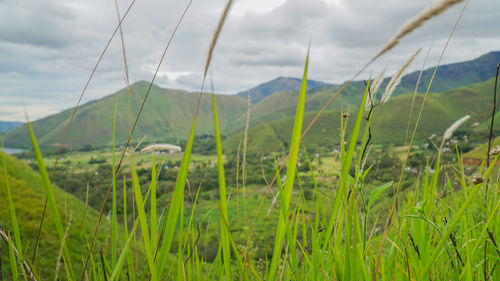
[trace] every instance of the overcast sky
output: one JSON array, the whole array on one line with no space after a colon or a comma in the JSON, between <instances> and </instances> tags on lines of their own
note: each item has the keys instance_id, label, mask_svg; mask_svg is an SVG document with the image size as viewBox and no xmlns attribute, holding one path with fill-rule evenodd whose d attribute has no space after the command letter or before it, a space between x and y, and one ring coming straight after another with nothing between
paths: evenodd
<instances>
[{"instance_id":1,"label":"overcast sky","mask_svg":"<svg viewBox=\"0 0 500 281\"><path fill-rule=\"evenodd\" d=\"M280 76L301 77L308 42L312 41L309 78L332 83L340 83L351 77L364 64L398 31L399 27L435 1L429 0L236 0L219 39L210 70L217 93L233 94ZM33 120L74 106L102 50L117 24L117 18L114 0L0 0L0 121L24 121L24 107ZM161 67L156 83L163 87L199 90L208 47L219 17L226 0L193 0ZM122 24L131 81L146 80L150 81L168 39L188 0L137 0ZM472 59L490 51L500 50L500 0L471 0L444 57L444 62L449 63ZM433 44L428 65L434 65L455 22L463 5L459 4L404 39L394 50L377 61L361 78L377 74L386 66L390 75L419 47L425 48L413 65L412 70L420 68L428 48ZM120 36L116 36L97 71L84 98L84 102L102 97L117 91L125 86ZM120 14L124 14L132 0L118 0Z\"/></svg>"}]
</instances>

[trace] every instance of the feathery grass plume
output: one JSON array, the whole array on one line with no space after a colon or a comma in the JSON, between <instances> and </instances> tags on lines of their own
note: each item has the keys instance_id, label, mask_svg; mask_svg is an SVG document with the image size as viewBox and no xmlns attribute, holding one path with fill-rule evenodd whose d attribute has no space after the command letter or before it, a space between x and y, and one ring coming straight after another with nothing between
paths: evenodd
<instances>
[{"instance_id":1,"label":"feathery grass plume","mask_svg":"<svg viewBox=\"0 0 500 281\"><path fill-rule=\"evenodd\" d=\"M375 81L373 85L372 87L371 85L371 90L370 90L372 94L375 94L380 86L383 80L385 73L387 69L386 67L379 75Z\"/></svg>"},{"instance_id":2,"label":"feathery grass plume","mask_svg":"<svg viewBox=\"0 0 500 281\"><path fill-rule=\"evenodd\" d=\"M470 118L470 115L465 115L465 116L459 119L452 124L445 132L443 136L443 141L449 139L453 134L455 130L459 127L466 121Z\"/></svg>"},{"instance_id":3,"label":"feathery grass plume","mask_svg":"<svg viewBox=\"0 0 500 281\"><path fill-rule=\"evenodd\" d=\"M416 29L432 18L439 15L456 4L461 2L464 0L442 0L437 3L429 7L403 26L399 31L382 49L372 60L373 61L382 55L396 46L402 38Z\"/></svg>"},{"instance_id":4,"label":"feathery grass plume","mask_svg":"<svg viewBox=\"0 0 500 281\"><path fill-rule=\"evenodd\" d=\"M410 108L410 111L408 119L407 127L405 135L404 145L406 146L408 139L408 135L410 131L410 126L413 114L414 106L420 83L422 76L424 72L424 69L430 53L432 46L432 42L431 45L428 49L427 53L422 64L420 72L418 76L414 91Z\"/></svg>"},{"instance_id":5,"label":"feathery grass plume","mask_svg":"<svg viewBox=\"0 0 500 281\"><path fill-rule=\"evenodd\" d=\"M419 48L401 67L398 71L392 78L388 84L384 93L381 100L381 104L384 104L391 96L397 86L400 82L403 75L405 71L413 61L423 48Z\"/></svg>"},{"instance_id":6,"label":"feathery grass plume","mask_svg":"<svg viewBox=\"0 0 500 281\"><path fill-rule=\"evenodd\" d=\"M233 2L232 0L229 0L226 5L224 9L223 13L218 23L216 31L214 33L209 49L204 71L204 76L205 78L212 58L214 49L221 31L226 19Z\"/></svg>"},{"instance_id":7,"label":"feathery grass plume","mask_svg":"<svg viewBox=\"0 0 500 281\"><path fill-rule=\"evenodd\" d=\"M374 100L375 95L383 80L385 72L386 72L386 67L379 75L375 81L368 94L368 96L365 103L365 112L367 112L371 109L370 108L374 103L373 98Z\"/></svg>"},{"instance_id":8,"label":"feathery grass plume","mask_svg":"<svg viewBox=\"0 0 500 281\"><path fill-rule=\"evenodd\" d=\"M246 193L246 192L247 164L246 158L248 147L248 133L250 124L250 120L251 98L250 92L248 92L247 100L247 104L246 119L244 133L243 141L242 162L242 171L241 169L242 177L242 181L243 203L243 209L245 224L246 225L248 221L247 216ZM250 239L250 237L247 238Z\"/></svg>"}]
</instances>

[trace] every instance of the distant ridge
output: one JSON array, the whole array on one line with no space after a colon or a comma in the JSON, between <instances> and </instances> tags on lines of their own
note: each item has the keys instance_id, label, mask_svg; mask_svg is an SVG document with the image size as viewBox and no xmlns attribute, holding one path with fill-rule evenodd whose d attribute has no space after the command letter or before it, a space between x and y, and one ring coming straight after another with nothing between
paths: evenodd
<instances>
[{"instance_id":1,"label":"distant ridge","mask_svg":"<svg viewBox=\"0 0 500 281\"><path fill-rule=\"evenodd\" d=\"M236 95L242 97L246 99L249 92L250 94L252 104L256 104L266 97L276 92L282 91L293 90L299 90L301 85L301 79L290 77L279 77L275 79L261 84L257 86L239 93ZM331 84L313 80L308 80L308 85L307 89L309 90L320 87L330 86Z\"/></svg>"},{"instance_id":2,"label":"distant ridge","mask_svg":"<svg viewBox=\"0 0 500 281\"><path fill-rule=\"evenodd\" d=\"M8 132L14 129L20 125L22 124L22 122L8 121L0 121L0 133L4 132Z\"/></svg>"},{"instance_id":3,"label":"distant ridge","mask_svg":"<svg viewBox=\"0 0 500 281\"><path fill-rule=\"evenodd\" d=\"M436 76L430 89L431 94L438 93L478 83L484 82L493 78L496 72L496 66L500 60L500 51L491 52L469 61L461 62L445 65L441 65L438 69ZM261 102L254 104L252 108L252 113L251 126L257 125L263 122L269 122L275 120L292 117L294 115L298 96L298 90L290 90L288 91L279 91L271 94L262 99ZM351 83L328 109L333 110L339 110L342 108L358 108L365 88L365 84L362 80L358 80ZM317 111L339 90L340 85L327 84L325 87L318 87L308 91L306 102L306 111ZM421 71L416 71L403 76L401 83L397 86L392 97L414 92L417 79ZM419 92L425 92L434 70L434 66L424 70L419 86ZM234 131L239 131L243 129L244 119L243 115L234 126ZM380 98L388 83L391 77L386 77L379 90L378 97ZM259 88L262 84L255 88Z\"/></svg>"},{"instance_id":4,"label":"distant ridge","mask_svg":"<svg viewBox=\"0 0 500 281\"><path fill-rule=\"evenodd\" d=\"M486 81L494 77L496 72L496 67L500 60L500 51L494 51L483 55L473 60L443 65L438 68L435 78L430 89L430 92L441 92L460 87ZM414 91L415 87L420 71L415 71L404 76L403 77L400 84L395 91L395 95L406 93ZM430 67L423 72L419 87L419 92L425 92L428 86L431 77L434 71L434 67ZM386 78L383 87L391 78ZM380 88L385 89L385 87Z\"/></svg>"}]
</instances>

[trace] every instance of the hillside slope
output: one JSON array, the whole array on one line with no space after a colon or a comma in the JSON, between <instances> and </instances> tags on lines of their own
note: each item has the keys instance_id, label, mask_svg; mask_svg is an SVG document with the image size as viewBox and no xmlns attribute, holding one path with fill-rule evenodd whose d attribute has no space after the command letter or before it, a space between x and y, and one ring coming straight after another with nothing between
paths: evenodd
<instances>
[{"instance_id":1,"label":"hillside slope","mask_svg":"<svg viewBox=\"0 0 500 281\"><path fill-rule=\"evenodd\" d=\"M6 183L4 172L4 158L6 162L8 180L12 194L23 244L27 246L27 255L32 255L46 196L42 188L43 185L40 176L24 163L0 151L0 207L0 223L6 231L12 232L12 225L8 205ZM97 222L98 214L94 209L87 209L83 230L81 227L84 217L85 204L72 195L54 186L54 193L64 227L71 221L69 230L67 243L73 263L79 268L82 263L82 256L87 253L86 248L87 242L85 235L89 238ZM34 262L36 270L40 275L42 280L53 280L58 254L61 245L50 210L48 211L45 218L36 259ZM2 250L1 259L6 274L8 263L8 254ZM104 230L109 228L104 220L102 227ZM106 239L100 234L99 239L100 243ZM59 275L65 275L61 271Z\"/></svg>"},{"instance_id":2,"label":"hillside slope","mask_svg":"<svg viewBox=\"0 0 500 281\"><path fill-rule=\"evenodd\" d=\"M140 119L134 133L134 140L139 141L145 137L145 141L181 140L186 138L193 120L198 94L184 91L165 89L153 86ZM113 117L116 99L119 98L116 127L116 140L118 144L126 142L129 132L129 105L127 91L123 89L117 93L83 105L79 108L72 124L66 140L67 145L79 146L88 144L93 145L106 145L112 142ZM73 109L68 109L60 113L33 122L33 127L41 145L47 146L60 144ZM242 115L247 107L247 103L243 98L235 96L217 95L218 112L221 128L225 128L231 120ZM213 130L213 123L211 99L208 95L204 95L200 104L197 134L211 134ZM26 126L22 125L9 133L5 137L6 146L21 147L29 147L30 143ZM148 86L148 82L137 82L131 86L131 108L133 121L139 109Z\"/></svg>"},{"instance_id":3,"label":"hillside slope","mask_svg":"<svg viewBox=\"0 0 500 281\"><path fill-rule=\"evenodd\" d=\"M472 60L440 66L436 73L436 77L430 89L430 92L441 92L464 86L489 80L494 77L496 72L495 70L497 65L500 61L500 51L494 51L496 52L491 52ZM400 84L395 92L395 95L413 92L419 75L419 70L403 76ZM424 92L427 88L429 82L435 68L433 67L427 69L423 72L421 80L419 84L419 91ZM389 77L383 82L388 83Z\"/></svg>"},{"instance_id":4,"label":"hillside slope","mask_svg":"<svg viewBox=\"0 0 500 281\"><path fill-rule=\"evenodd\" d=\"M440 66L436 74L436 77L430 90L431 93L444 92L453 89L469 85L486 81L494 77L496 65L500 60L500 51L496 52L491 52L473 60ZM259 102L251 107L251 125L254 126L264 122L291 117L295 114L295 110L298 97L298 91L291 89L287 91L277 91L265 97ZM353 81L342 93L329 108L329 110L340 110L358 106L361 100L365 87L364 81ZM307 96L308 102L306 105L306 111L318 111L331 97L335 95L341 86L339 85L328 85L330 86L316 87L308 91ZM393 95L393 97L414 92L417 80L420 73L419 70L403 76ZM425 92L431 77L434 71L434 67L424 70L419 86L419 92ZM245 116L242 116L234 121L230 128L234 132L242 131L243 127ZM387 76L384 80L379 90L378 96L379 98L391 78Z\"/></svg>"},{"instance_id":5,"label":"hillside slope","mask_svg":"<svg viewBox=\"0 0 500 281\"><path fill-rule=\"evenodd\" d=\"M491 97L494 84L494 78L488 81L435 94L428 96L422 115L416 137L416 141L422 141L434 134L441 136L448 127L458 119L468 114L472 117L459 129L470 137L474 137L475 132L481 129L481 127L472 127L473 122L483 123L490 118L488 114L491 110ZM376 107L374 113L374 121L372 127L372 143L381 144L400 144L404 143L413 94L406 94L392 98L382 107ZM249 129L249 151L273 152L275 147L287 147L291 134L294 116L268 122L263 122ZM334 110L326 111L304 139L306 146L314 149L323 147L328 149L339 144L340 138L340 119L342 114L338 106L333 106ZM415 104L411 121L410 132L413 130L424 95L419 93L415 99ZM243 135L239 133L224 142L226 151L235 151ZM351 103L344 106L343 112L349 112L348 130L352 124L358 109ZM311 121L318 111L309 111L304 118L304 127ZM263 145L261 141L256 141L264 138L267 140ZM495 126L500 129L500 121ZM311 101L307 98L306 105ZM314 94L310 100L314 101ZM267 143L274 143L268 146Z\"/></svg>"}]
</instances>

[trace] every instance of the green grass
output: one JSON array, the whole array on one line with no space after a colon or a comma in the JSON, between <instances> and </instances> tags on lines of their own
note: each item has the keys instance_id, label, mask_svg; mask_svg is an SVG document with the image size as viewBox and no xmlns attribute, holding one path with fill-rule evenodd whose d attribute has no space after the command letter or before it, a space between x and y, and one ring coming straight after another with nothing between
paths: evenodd
<instances>
[{"instance_id":1,"label":"green grass","mask_svg":"<svg viewBox=\"0 0 500 281\"><path fill-rule=\"evenodd\" d=\"M36 237L45 200L45 194L41 177L25 164L12 157L0 152L1 163L5 161L7 169L0 165L1 174L0 181L0 224L14 236L13 229L13 221L10 213L6 185L8 180L12 194L12 198L19 226L19 232L26 258L31 259L33 253ZM92 231L93 226L97 223L97 212L92 209L87 210L86 218L84 216L85 204L74 196L61 190L57 187L53 186L55 200L60 214L64 229L71 215L72 221L66 243L73 262L79 266L82 260L82 254L86 253L87 238ZM55 226L55 222L49 211L44 223L45 227L42 229L39 247L37 251L37 259L32 261L36 268L37 275L44 279L53 279L55 274L56 260L61 245ZM101 245L105 245L106 233L99 233L99 240ZM2 265L8 264L7 256L2 247ZM104 229L108 229L108 225L105 221ZM4 277L7 270L3 266ZM60 276L65 274L60 272ZM3 177L5 172L7 176Z\"/></svg>"}]
</instances>

